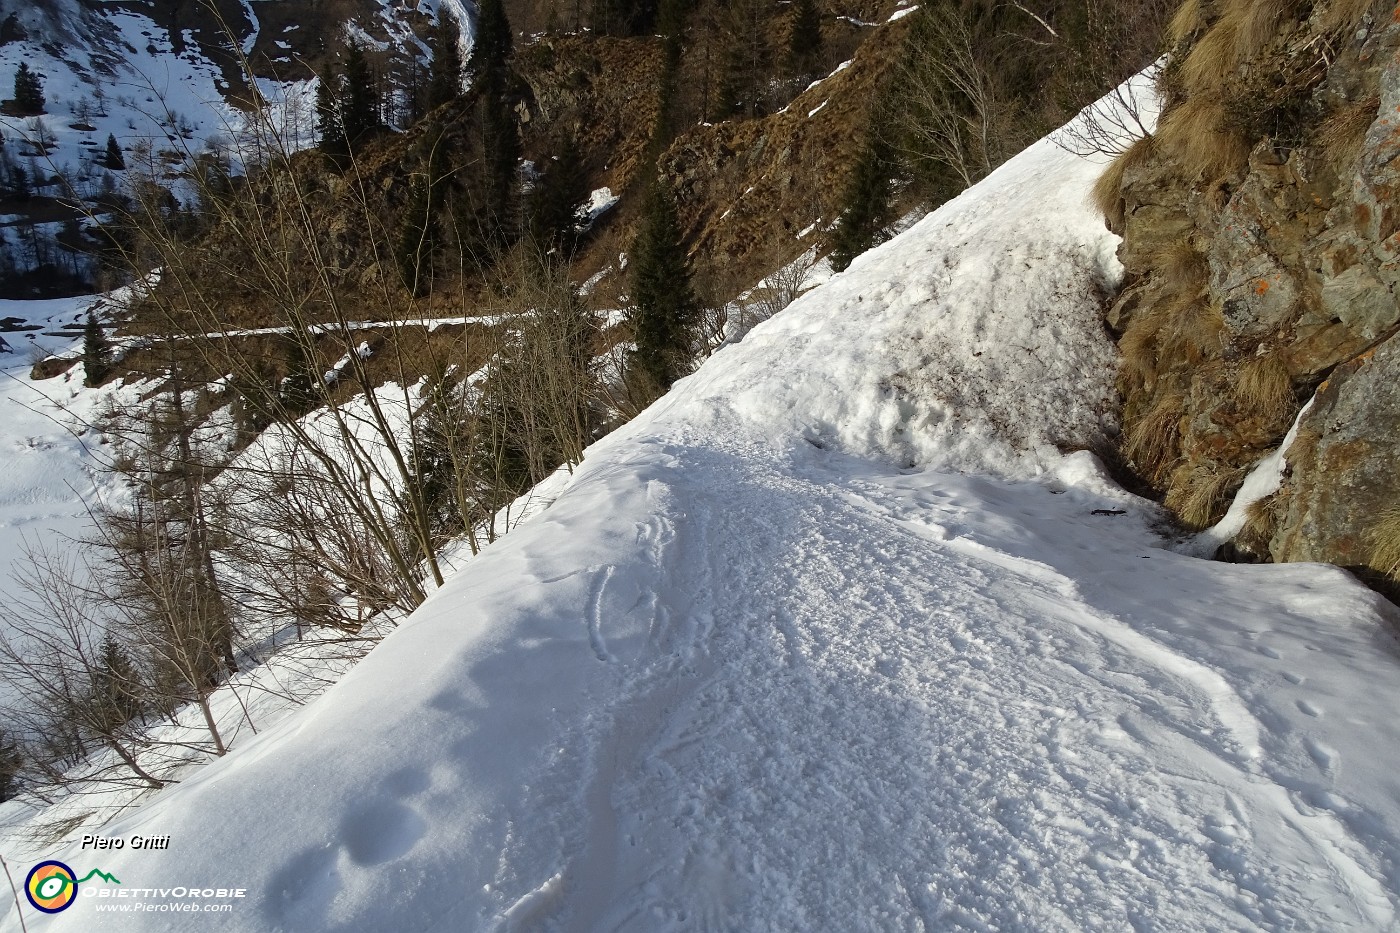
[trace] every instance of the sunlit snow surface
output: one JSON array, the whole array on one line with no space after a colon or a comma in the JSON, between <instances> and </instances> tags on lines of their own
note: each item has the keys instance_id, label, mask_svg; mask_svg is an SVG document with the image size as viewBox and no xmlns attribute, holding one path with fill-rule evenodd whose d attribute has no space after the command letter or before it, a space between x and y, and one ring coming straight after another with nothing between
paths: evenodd
<instances>
[{"instance_id":1,"label":"sunlit snow surface","mask_svg":"<svg viewBox=\"0 0 1400 933\"><path fill-rule=\"evenodd\" d=\"M1084 202L1098 166L1042 143L722 352L631 425L596 445L553 506L476 557L325 696L105 831L171 835L169 851L103 853L99 865L130 886L246 887L233 911L196 918L206 931L766 930L1382 929L1393 926L1400 885L1400 727L1392 710L1400 685L1392 609L1334 567L1217 565L1165 550L1155 508L1112 487L1087 453L1060 453L1103 436L1115 362L1096 299L1117 275L1113 240ZM93 899L47 920L49 930L192 930L197 922L178 913L98 913ZM58 857L83 871L99 862L70 843L7 857Z\"/></svg>"}]
</instances>

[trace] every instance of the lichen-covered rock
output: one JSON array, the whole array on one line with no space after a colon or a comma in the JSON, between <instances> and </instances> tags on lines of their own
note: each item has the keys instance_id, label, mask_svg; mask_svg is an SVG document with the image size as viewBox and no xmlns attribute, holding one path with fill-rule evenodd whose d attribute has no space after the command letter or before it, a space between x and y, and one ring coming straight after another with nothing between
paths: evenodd
<instances>
[{"instance_id":1,"label":"lichen-covered rock","mask_svg":"<svg viewBox=\"0 0 1400 933\"><path fill-rule=\"evenodd\" d=\"M1321 560L1361 568L1369 566L1370 530L1377 515L1400 504L1400 391L1400 136L1400 17L1378 0L1368 9L1323 3L1300 8L1307 17L1280 23L1273 39L1250 47L1235 41L1233 67L1202 69L1191 44L1175 50L1164 81L1172 100L1149 147L1122 165L1120 258L1127 272L1127 287L1106 314L1123 352L1124 460L1193 526L1218 518L1230 496L1217 493L1281 441L1308 395L1319 394L1294 448L1292 477L1271 504L1269 530L1241 546L1279 560ZM1214 8L1193 43L1234 27ZM1173 108L1187 108L1210 119L1173 120ZM1242 0L1275 17L1267 0Z\"/></svg>"},{"instance_id":2,"label":"lichen-covered rock","mask_svg":"<svg viewBox=\"0 0 1400 933\"><path fill-rule=\"evenodd\" d=\"M1313 405L1300 424L1299 440L1288 453L1289 475L1282 492L1286 506L1281 523L1270 544L1271 555L1278 561L1320 561L1373 570L1376 544L1371 535L1383 514L1400 500L1400 374L1400 337L1393 337L1374 349L1339 367L1317 391Z\"/></svg>"}]
</instances>

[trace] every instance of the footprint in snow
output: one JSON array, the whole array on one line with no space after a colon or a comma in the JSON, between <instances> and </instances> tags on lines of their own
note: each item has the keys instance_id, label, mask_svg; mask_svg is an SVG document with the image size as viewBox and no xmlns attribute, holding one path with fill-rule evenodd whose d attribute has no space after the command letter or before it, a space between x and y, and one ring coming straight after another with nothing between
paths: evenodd
<instances>
[{"instance_id":1,"label":"footprint in snow","mask_svg":"<svg viewBox=\"0 0 1400 933\"><path fill-rule=\"evenodd\" d=\"M1319 768L1329 777L1333 775L1340 761L1340 753L1334 748L1315 739L1309 738L1304 741L1305 747Z\"/></svg>"},{"instance_id":2,"label":"footprint in snow","mask_svg":"<svg viewBox=\"0 0 1400 933\"><path fill-rule=\"evenodd\" d=\"M1321 718L1324 713L1324 709L1317 705L1306 700L1299 700L1296 704L1298 709L1306 715L1316 718Z\"/></svg>"}]
</instances>

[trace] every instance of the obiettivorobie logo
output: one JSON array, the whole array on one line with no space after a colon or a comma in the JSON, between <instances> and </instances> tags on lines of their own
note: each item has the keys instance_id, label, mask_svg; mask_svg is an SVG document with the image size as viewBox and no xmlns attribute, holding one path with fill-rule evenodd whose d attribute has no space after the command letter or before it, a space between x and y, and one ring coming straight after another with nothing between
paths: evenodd
<instances>
[{"instance_id":1,"label":"obiettivorobie logo","mask_svg":"<svg viewBox=\"0 0 1400 933\"><path fill-rule=\"evenodd\" d=\"M66 864L55 860L40 862L28 874L25 884L25 894L31 905L39 911L52 914L60 912L70 906L77 897L78 886L97 876L107 883L121 885L120 881L110 874L95 868L79 879L74 871Z\"/></svg>"}]
</instances>

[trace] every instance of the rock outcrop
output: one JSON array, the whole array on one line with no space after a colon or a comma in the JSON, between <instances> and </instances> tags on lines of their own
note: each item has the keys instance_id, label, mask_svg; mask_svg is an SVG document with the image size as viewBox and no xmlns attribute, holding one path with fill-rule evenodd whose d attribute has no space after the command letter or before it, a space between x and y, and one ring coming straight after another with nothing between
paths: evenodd
<instances>
[{"instance_id":1,"label":"rock outcrop","mask_svg":"<svg viewBox=\"0 0 1400 933\"><path fill-rule=\"evenodd\" d=\"M1110 224L1126 238L1119 253L1129 276L1108 318L1123 351L1124 460L1191 527L1205 527L1219 518L1250 467L1280 442L1309 398L1317 398L1302 420L1283 487L1271 500L1256 505L1233 550L1260 559L1329 561L1381 578L1394 572L1383 555L1384 520L1400 498L1400 342L1400 7L1344 0L1308 8L1252 0L1188 1L1173 22L1175 49L1158 82L1166 104L1156 133L1134 145L1107 173L1098 192Z\"/></svg>"}]
</instances>

